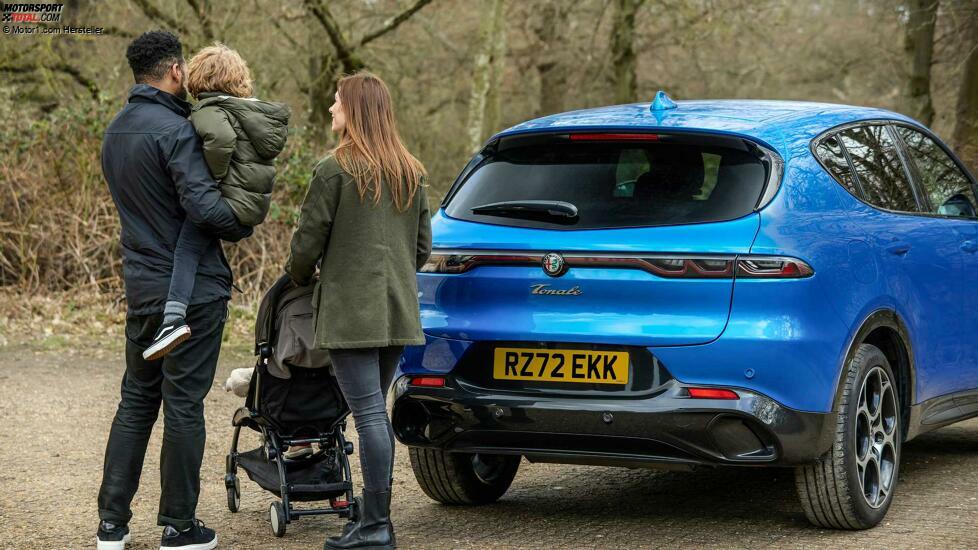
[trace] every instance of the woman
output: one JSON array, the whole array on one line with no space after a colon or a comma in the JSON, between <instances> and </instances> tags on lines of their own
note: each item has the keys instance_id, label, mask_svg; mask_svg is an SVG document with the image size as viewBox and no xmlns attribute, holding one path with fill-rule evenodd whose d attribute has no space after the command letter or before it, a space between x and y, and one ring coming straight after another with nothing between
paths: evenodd
<instances>
[{"instance_id":1,"label":"woman","mask_svg":"<svg viewBox=\"0 0 978 550\"><path fill-rule=\"evenodd\" d=\"M394 446L394 438L384 400L405 345L423 345L415 273L427 261L431 246L430 217L424 185L425 171L421 163L404 148L396 129L389 91L381 79L365 72L340 79L332 108L332 130L339 134L339 145L316 166L291 244L291 255L286 269L296 284L307 284L313 277L317 261L321 260L320 277L313 294L317 346L329 350L338 383L351 409L359 436L363 486L363 505L359 521L348 523L342 536L328 538L325 548L338 549L371 547L389 548L394 546L394 533L389 517Z\"/></svg>"}]
</instances>

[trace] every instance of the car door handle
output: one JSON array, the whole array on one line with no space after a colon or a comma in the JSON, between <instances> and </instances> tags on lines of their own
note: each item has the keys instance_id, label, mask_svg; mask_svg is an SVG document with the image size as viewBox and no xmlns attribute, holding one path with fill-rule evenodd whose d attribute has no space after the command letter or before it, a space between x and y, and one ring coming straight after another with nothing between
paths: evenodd
<instances>
[{"instance_id":1,"label":"car door handle","mask_svg":"<svg viewBox=\"0 0 978 550\"><path fill-rule=\"evenodd\" d=\"M910 245L906 243L898 242L886 247L886 251L894 255L901 256L905 256L909 251L911 247Z\"/></svg>"},{"instance_id":2,"label":"car door handle","mask_svg":"<svg viewBox=\"0 0 978 550\"><path fill-rule=\"evenodd\" d=\"M974 253L978 252L978 240L969 240L964 242L960 246L961 250L968 253Z\"/></svg>"}]
</instances>

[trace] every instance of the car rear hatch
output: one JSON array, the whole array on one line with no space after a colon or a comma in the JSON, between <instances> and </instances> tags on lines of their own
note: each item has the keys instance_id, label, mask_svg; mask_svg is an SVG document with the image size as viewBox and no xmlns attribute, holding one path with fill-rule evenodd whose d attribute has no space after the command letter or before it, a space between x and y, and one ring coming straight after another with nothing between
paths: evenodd
<instances>
[{"instance_id":1,"label":"car rear hatch","mask_svg":"<svg viewBox=\"0 0 978 550\"><path fill-rule=\"evenodd\" d=\"M743 264L737 259L748 255L759 225L758 209L773 193L780 175L780 160L772 153L745 139L710 135L609 133L513 135L493 142L466 167L434 219L434 254L418 277L424 332L440 338L513 342L580 343L642 347L702 344L716 339L725 328L729 314L735 274L752 269L773 269L774 264Z\"/></svg>"}]
</instances>

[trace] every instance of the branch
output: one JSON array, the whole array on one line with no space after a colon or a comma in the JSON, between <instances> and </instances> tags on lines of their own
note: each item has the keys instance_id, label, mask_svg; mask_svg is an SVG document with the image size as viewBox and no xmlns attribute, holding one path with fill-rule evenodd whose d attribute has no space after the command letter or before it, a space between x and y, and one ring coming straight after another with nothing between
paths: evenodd
<instances>
[{"instance_id":1,"label":"branch","mask_svg":"<svg viewBox=\"0 0 978 550\"><path fill-rule=\"evenodd\" d=\"M38 66L0 66L0 72L14 74L27 74L33 72L41 68Z\"/></svg>"},{"instance_id":2,"label":"branch","mask_svg":"<svg viewBox=\"0 0 978 550\"><path fill-rule=\"evenodd\" d=\"M50 66L41 64L17 66L0 66L0 73L17 74L29 74L44 69L60 72L71 76L75 82L86 88L90 93L93 99L99 100L99 89L97 85L94 81L82 74L80 70L63 61L60 61Z\"/></svg>"},{"instance_id":3,"label":"branch","mask_svg":"<svg viewBox=\"0 0 978 550\"><path fill-rule=\"evenodd\" d=\"M161 23L173 30L185 35L189 33L186 27L174 19L166 15L153 5L147 0L132 0L140 8L144 15L155 22Z\"/></svg>"},{"instance_id":4,"label":"branch","mask_svg":"<svg viewBox=\"0 0 978 550\"><path fill-rule=\"evenodd\" d=\"M349 72L354 72L366 66L355 53L355 48L351 47L349 43L343 35L335 19L332 14L326 6L322 4L321 0L305 0L305 4L309 10L326 32L333 46L337 53L337 57L343 66L344 71Z\"/></svg>"},{"instance_id":5,"label":"branch","mask_svg":"<svg viewBox=\"0 0 978 550\"><path fill-rule=\"evenodd\" d=\"M373 31L368 33L360 39L355 49L362 47L385 34L394 30L418 11L431 2L431 0L416 0L414 4L409 7L399 14L389 19L380 27Z\"/></svg>"},{"instance_id":6,"label":"branch","mask_svg":"<svg viewBox=\"0 0 978 550\"><path fill-rule=\"evenodd\" d=\"M93 99L97 101L99 98L99 89L96 83L81 73L79 69L65 62L61 61L50 67L51 70L62 72L70 76L79 84L88 89Z\"/></svg>"},{"instance_id":7,"label":"branch","mask_svg":"<svg viewBox=\"0 0 978 550\"><path fill-rule=\"evenodd\" d=\"M187 0L187 3L198 17L202 31L207 42L212 42L214 39L214 34L209 7L206 2L206 0Z\"/></svg>"}]
</instances>

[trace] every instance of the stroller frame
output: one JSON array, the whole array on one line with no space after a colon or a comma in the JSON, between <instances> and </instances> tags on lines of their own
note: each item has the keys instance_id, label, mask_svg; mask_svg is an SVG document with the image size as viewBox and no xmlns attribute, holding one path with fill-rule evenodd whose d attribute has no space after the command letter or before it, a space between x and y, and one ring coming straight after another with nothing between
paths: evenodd
<instances>
[{"instance_id":1,"label":"stroller frame","mask_svg":"<svg viewBox=\"0 0 978 550\"><path fill-rule=\"evenodd\" d=\"M344 436L348 409L333 421L329 430L319 432L318 437L307 437L291 433L273 419L263 414L261 399L262 378L269 374L262 368L273 354L270 342L275 340L270 337L268 341L256 342L256 354L258 358L246 405L235 412L232 421L234 428L229 451L226 457L226 470L224 482L227 492L227 507L233 513L239 512L241 495L238 467L249 469L241 464L242 459L259 452L264 461L275 464L278 476L278 491L263 487L280 497L269 506L269 518L273 534L278 538L285 535L287 525L300 517L333 514L353 520L358 518L359 498L354 497L349 455L353 454L354 446ZM288 464L315 464L322 461L331 461L339 467L342 476L340 482L304 484L289 481ZM240 432L244 426L261 433L262 447L246 453L238 451ZM284 456L284 451L293 446L317 443L320 447L314 454L294 462ZM295 508L292 501L328 501L328 506L315 508ZM284 286L282 279L269 291L279 293Z\"/></svg>"}]
</instances>

